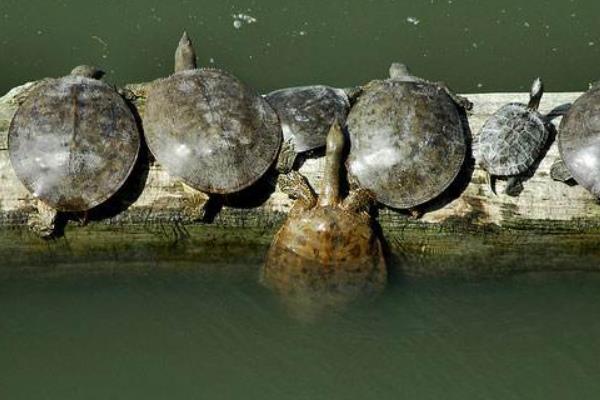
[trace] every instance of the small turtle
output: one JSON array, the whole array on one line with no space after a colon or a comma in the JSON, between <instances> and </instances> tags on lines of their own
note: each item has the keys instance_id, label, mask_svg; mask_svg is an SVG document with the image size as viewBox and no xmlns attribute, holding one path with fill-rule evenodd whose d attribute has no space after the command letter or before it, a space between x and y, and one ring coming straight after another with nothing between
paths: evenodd
<instances>
[{"instance_id":1,"label":"small turtle","mask_svg":"<svg viewBox=\"0 0 600 400\"><path fill-rule=\"evenodd\" d=\"M308 152L325 146L327 134L333 122L337 120L344 125L350 108L350 102L344 90L320 85L281 89L267 94L265 98L278 114L281 124L284 142L278 164L278 170L283 173L291 171L298 154Z\"/></svg>"},{"instance_id":2,"label":"small turtle","mask_svg":"<svg viewBox=\"0 0 600 400\"><path fill-rule=\"evenodd\" d=\"M538 78L532 84L529 103L527 105L520 103L510 103L503 106L487 120L480 131L478 150L481 165L487 172L491 191L495 194L495 181L497 176L509 177L504 193L511 196L517 196L522 189L522 174L530 170L539 159L546 146L549 135L544 118L538 111L539 106L544 90L542 81Z\"/></svg>"},{"instance_id":3,"label":"small turtle","mask_svg":"<svg viewBox=\"0 0 600 400\"><path fill-rule=\"evenodd\" d=\"M567 112L560 125L558 142L559 146L560 156L574 180L589 191L595 196L600 198L600 84L596 84L591 89L576 100Z\"/></svg>"},{"instance_id":4,"label":"small turtle","mask_svg":"<svg viewBox=\"0 0 600 400\"><path fill-rule=\"evenodd\" d=\"M327 136L326 162L320 195L317 197L303 176L297 170L279 177L280 189L296 200L287 220L275 236L262 271L262 281L284 295L288 300L301 298L308 301L334 297L344 302L366 292L377 292L385 286L387 275L381 244L373 229L368 211L373 200L372 195L368 189L354 189L343 201L340 196L340 180L345 139L339 123L335 122Z\"/></svg>"},{"instance_id":5,"label":"small turtle","mask_svg":"<svg viewBox=\"0 0 600 400\"><path fill-rule=\"evenodd\" d=\"M197 69L195 53L188 35L184 32L175 54L175 73L169 77L154 82L149 89L146 104L144 127L149 148L160 164L169 172L197 191L212 194L230 194L249 187L265 174L277 157L282 140L281 128L276 113L263 98L231 74L217 69Z\"/></svg>"},{"instance_id":6,"label":"small turtle","mask_svg":"<svg viewBox=\"0 0 600 400\"><path fill-rule=\"evenodd\" d=\"M470 110L473 106L468 100L452 93L444 84L428 82L412 76L404 64L394 63L390 68L390 78L382 81L373 81L364 87L348 117L348 124L351 146L348 162L348 174L357 184L374 192L379 202L391 207L401 209L412 209L437 197L454 181L461 169L466 157L467 141L459 109Z\"/></svg>"},{"instance_id":7,"label":"small turtle","mask_svg":"<svg viewBox=\"0 0 600 400\"><path fill-rule=\"evenodd\" d=\"M70 75L56 79L43 79L25 94L11 122L8 135L8 146L11 163L18 178L38 201L39 221L29 222L42 236L50 236L53 232L53 225L58 211L67 212L84 212L106 201L123 185L135 165L140 147L140 136L134 115L128 105L114 87L100 81L103 72L92 66L81 66L74 68Z\"/></svg>"}]
</instances>

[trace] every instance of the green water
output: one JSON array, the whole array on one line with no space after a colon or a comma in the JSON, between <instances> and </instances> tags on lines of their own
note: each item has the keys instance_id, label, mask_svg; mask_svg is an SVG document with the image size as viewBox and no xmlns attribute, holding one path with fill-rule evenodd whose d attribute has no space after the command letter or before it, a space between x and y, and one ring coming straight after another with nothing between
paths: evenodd
<instances>
[{"instance_id":1,"label":"green water","mask_svg":"<svg viewBox=\"0 0 600 400\"><path fill-rule=\"evenodd\" d=\"M149 80L170 74L172 66L172 53L182 30L186 28L195 39L202 64L227 68L262 91L285 86L320 82L341 86L352 85L385 75L390 61L401 60L410 64L415 72L426 77L445 81L458 90L468 92L524 90L535 76L542 75L550 91L582 90L591 82L600 78L600 26L598 20L600 5L596 0L543 0L532 2L517 0L490 1L472 0L300 0L241 0L128 0L0 0L0 93L24 81L47 76L57 76L68 72L73 65L80 63L95 63L108 71L107 80L119 83ZM232 14L246 14L256 19L254 23L243 22L236 30Z\"/></svg>"},{"instance_id":2,"label":"green water","mask_svg":"<svg viewBox=\"0 0 600 400\"><path fill-rule=\"evenodd\" d=\"M188 271L142 275L71 276L40 279L16 278L0 281L0 399L316 399L596 399L600 390L600 318L600 278L593 275L570 276L560 275L517 277L496 281L394 281L383 295L342 310L333 310L309 320L296 318L272 293L257 284L257 266L189 266Z\"/></svg>"}]
</instances>

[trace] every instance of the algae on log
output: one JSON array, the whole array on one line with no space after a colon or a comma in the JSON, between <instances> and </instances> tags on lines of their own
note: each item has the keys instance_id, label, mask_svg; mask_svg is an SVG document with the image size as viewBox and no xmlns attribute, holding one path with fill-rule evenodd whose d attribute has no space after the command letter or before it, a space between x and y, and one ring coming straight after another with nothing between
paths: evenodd
<instances>
[{"instance_id":1,"label":"algae on log","mask_svg":"<svg viewBox=\"0 0 600 400\"><path fill-rule=\"evenodd\" d=\"M206 199L191 191L153 162L146 149L128 183L112 200L90 212L90 225L80 228L73 220L67 224L63 237L46 243L27 232L26 221L36 212L34 199L17 179L10 165L7 149L7 131L19 97L32 84L27 84L12 90L0 99L0 232L0 244L5 256L23 265L45 264L49 260L75 263L111 254L117 258L133 258L151 263L154 257L178 259L188 257L209 261L261 260L272 238L293 203L286 195L273 188L274 176L268 175L254 187L240 194L226 198L222 209L208 207L209 222L197 221L197 213ZM554 141L532 176L524 182L524 191L517 197L492 194L487 184L485 172L477 166L477 160L470 157L460 177L447 192L424 207L425 214L419 221L411 220L408 214L383 208L378 211L377 216L393 265L409 274L476 274L514 271L559 269L600 270L600 206L595 198L583 188L552 181L549 171L559 152ZM466 94L474 104L473 114L468 117L471 135L475 138L485 120L503 104L513 101L528 102L528 93ZM582 93L547 93L542 100L541 112L545 113L561 105L572 102ZM315 189L319 189L323 158L306 160L300 169ZM126 87L138 97L133 104L143 121L146 84L133 84ZM504 181L498 181L497 192L502 193ZM557 126L559 118L552 122Z\"/></svg>"}]
</instances>

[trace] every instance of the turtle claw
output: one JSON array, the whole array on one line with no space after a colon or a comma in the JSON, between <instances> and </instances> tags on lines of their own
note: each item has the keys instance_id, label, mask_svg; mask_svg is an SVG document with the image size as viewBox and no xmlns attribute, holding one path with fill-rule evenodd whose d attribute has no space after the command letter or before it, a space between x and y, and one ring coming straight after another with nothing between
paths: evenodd
<instances>
[{"instance_id":1,"label":"turtle claw","mask_svg":"<svg viewBox=\"0 0 600 400\"><path fill-rule=\"evenodd\" d=\"M409 212L409 219L415 221L421 219L424 214L422 211L416 208L413 208L408 210Z\"/></svg>"}]
</instances>

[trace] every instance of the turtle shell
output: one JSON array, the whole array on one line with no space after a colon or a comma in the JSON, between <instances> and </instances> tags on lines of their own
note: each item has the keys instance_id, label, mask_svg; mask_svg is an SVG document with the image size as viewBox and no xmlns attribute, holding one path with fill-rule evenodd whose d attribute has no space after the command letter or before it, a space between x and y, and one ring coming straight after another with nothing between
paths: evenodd
<instances>
[{"instance_id":1,"label":"turtle shell","mask_svg":"<svg viewBox=\"0 0 600 400\"><path fill-rule=\"evenodd\" d=\"M368 216L350 212L338 207L327 206L314 208L298 213L292 213L277 234L267 255L267 259L262 272L264 282L285 294L298 293L320 293L334 291L350 294L380 291L385 286L387 275L381 244L370 225Z\"/></svg>"},{"instance_id":2,"label":"turtle shell","mask_svg":"<svg viewBox=\"0 0 600 400\"><path fill-rule=\"evenodd\" d=\"M239 191L255 183L272 165L278 154L282 139L281 130L276 113L264 99L232 75L216 69L197 69L180 72L152 84L147 98L144 127L148 145L155 157L171 175L177 176L190 186L203 192L225 194Z\"/></svg>"},{"instance_id":3,"label":"turtle shell","mask_svg":"<svg viewBox=\"0 0 600 400\"><path fill-rule=\"evenodd\" d=\"M75 212L84 211L104 202L123 185L133 168L139 153L140 137L135 119L127 104L112 87L98 80L77 76L68 76L57 79L49 79L39 84L27 97L14 116L9 129L8 144L11 163L18 178L35 197L57 210Z\"/></svg>"},{"instance_id":4,"label":"turtle shell","mask_svg":"<svg viewBox=\"0 0 600 400\"><path fill-rule=\"evenodd\" d=\"M281 89L266 95L266 99L276 111L281 123L284 141L292 140L295 151L299 153L325 146L327 134L334 121L338 121L344 126L350 107L349 99L343 90L321 85Z\"/></svg>"},{"instance_id":5,"label":"turtle shell","mask_svg":"<svg viewBox=\"0 0 600 400\"><path fill-rule=\"evenodd\" d=\"M465 159L467 147L463 125L456 105L444 90L432 84L421 82L403 82L396 79L369 83L349 114L348 125L351 147L347 164L349 173L361 186L371 190L380 202L393 208L406 209L425 203L441 194L454 180L460 171Z\"/></svg>"},{"instance_id":6,"label":"turtle shell","mask_svg":"<svg viewBox=\"0 0 600 400\"><path fill-rule=\"evenodd\" d=\"M541 155L549 135L541 116L537 111L529 110L525 104L517 103L510 103L502 107L487 120L481 130L479 138L479 155L482 165L490 174L500 176L508 176L521 174L529 169Z\"/></svg>"},{"instance_id":7,"label":"turtle shell","mask_svg":"<svg viewBox=\"0 0 600 400\"><path fill-rule=\"evenodd\" d=\"M600 87L595 87L576 100L561 122L559 138L559 149L561 157L577 183L585 188L596 196L600 198Z\"/></svg>"}]
</instances>

